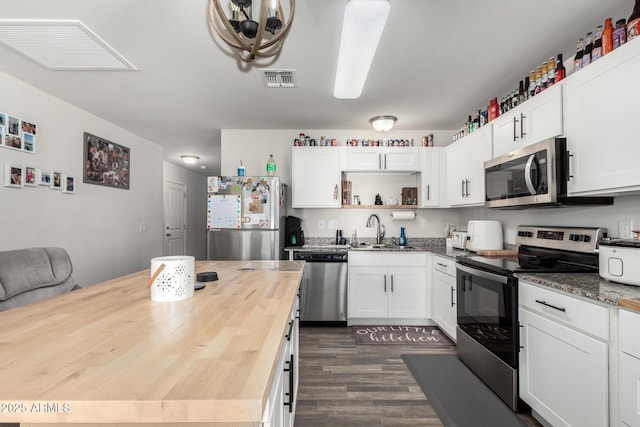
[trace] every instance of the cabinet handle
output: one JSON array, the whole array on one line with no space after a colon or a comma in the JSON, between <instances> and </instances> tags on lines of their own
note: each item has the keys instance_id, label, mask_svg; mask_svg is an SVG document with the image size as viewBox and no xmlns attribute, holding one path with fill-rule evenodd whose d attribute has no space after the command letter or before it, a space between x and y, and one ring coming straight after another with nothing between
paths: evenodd
<instances>
[{"instance_id":1,"label":"cabinet handle","mask_svg":"<svg viewBox=\"0 0 640 427\"><path fill-rule=\"evenodd\" d=\"M394 277L395 276L391 275L391 292L394 292Z\"/></svg>"},{"instance_id":2,"label":"cabinet handle","mask_svg":"<svg viewBox=\"0 0 640 427\"><path fill-rule=\"evenodd\" d=\"M463 180L465 179L461 180L462 187L461 188L461 197L465 198L465 188L464 190L465 184L465 180Z\"/></svg>"},{"instance_id":3,"label":"cabinet handle","mask_svg":"<svg viewBox=\"0 0 640 427\"><path fill-rule=\"evenodd\" d=\"M516 142L518 138L516 131L516 125L518 121L516 117L514 115L513 122L513 142Z\"/></svg>"},{"instance_id":4,"label":"cabinet handle","mask_svg":"<svg viewBox=\"0 0 640 427\"><path fill-rule=\"evenodd\" d=\"M465 180L465 184L466 192L465 197L469 197L470 196L469 189L469 185L470 181L469 180Z\"/></svg>"},{"instance_id":5,"label":"cabinet handle","mask_svg":"<svg viewBox=\"0 0 640 427\"><path fill-rule=\"evenodd\" d=\"M526 117L522 112L520 115L521 118L520 123L520 130L521 138L525 138L523 137L527 135L526 134L523 129L524 129L524 120Z\"/></svg>"},{"instance_id":6,"label":"cabinet handle","mask_svg":"<svg viewBox=\"0 0 640 427\"><path fill-rule=\"evenodd\" d=\"M449 267L445 264L438 262L437 261L437 265L441 266L442 267L446 268Z\"/></svg>"},{"instance_id":7,"label":"cabinet handle","mask_svg":"<svg viewBox=\"0 0 640 427\"><path fill-rule=\"evenodd\" d=\"M543 305L554 309L562 312L566 312L566 310L565 308L556 306L546 303L546 301L535 300L535 302Z\"/></svg>"},{"instance_id":8,"label":"cabinet handle","mask_svg":"<svg viewBox=\"0 0 640 427\"><path fill-rule=\"evenodd\" d=\"M386 171L387 167L387 157L385 156L387 156L385 153L384 158L384 168Z\"/></svg>"},{"instance_id":9,"label":"cabinet handle","mask_svg":"<svg viewBox=\"0 0 640 427\"><path fill-rule=\"evenodd\" d=\"M382 161L381 156L382 156L379 152L379 164L378 169L382 169Z\"/></svg>"},{"instance_id":10,"label":"cabinet handle","mask_svg":"<svg viewBox=\"0 0 640 427\"><path fill-rule=\"evenodd\" d=\"M289 323L289 327L288 332L285 337L287 341L291 341L292 335L292 329L294 324L294 320L291 320Z\"/></svg>"},{"instance_id":11,"label":"cabinet handle","mask_svg":"<svg viewBox=\"0 0 640 427\"><path fill-rule=\"evenodd\" d=\"M570 151L567 150L566 163L567 178L567 182L569 182L573 177L573 175L571 173L571 159L573 156Z\"/></svg>"},{"instance_id":12,"label":"cabinet handle","mask_svg":"<svg viewBox=\"0 0 640 427\"><path fill-rule=\"evenodd\" d=\"M294 401L295 400L294 395L294 356L292 353L290 356L290 360L288 360L284 363L288 364L288 368L283 369L285 372L289 372L289 392L284 394L290 399L286 402L284 402L284 406L289 406L289 412L292 413Z\"/></svg>"},{"instance_id":13,"label":"cabinet handle","mask_svg":"<svg viewBox=\"0 0 640 427\"><path fill-rule=\"evenodd\" d=\"M453 286L451 288L451 307L454 307L455 304L454 299L454 294L455 290Z\"/></svg>"},{"instance_id":14,"label":"cabinet handle","mask_svg":"<svg viewBox=\"0 0 640 427\"><path fill-rule=\"evenodd\" d=\"M427 200L430 200L430 186L428 183L427 188Z\"/></svg>"},{"instance_id":15,"label":"cabinet handle","mask_svg":"<svg viewBox=\"0 0 640 427\"><path fill-rule=\"evenodd\" d=\"M334 187L333 199L336 200L338 200L338 195L339 189L337 183Z\"/></svg>"},{"instance_id":16,"label":"cabinet handle","mask_svg":"<svg viewBox=\"0 0 640 427\"><path fill-rule=\"evenodd\" d=\"M384 291L386 294L387 290L387 279L385 274L384 279Z\"/></svg>"}]
</instances>

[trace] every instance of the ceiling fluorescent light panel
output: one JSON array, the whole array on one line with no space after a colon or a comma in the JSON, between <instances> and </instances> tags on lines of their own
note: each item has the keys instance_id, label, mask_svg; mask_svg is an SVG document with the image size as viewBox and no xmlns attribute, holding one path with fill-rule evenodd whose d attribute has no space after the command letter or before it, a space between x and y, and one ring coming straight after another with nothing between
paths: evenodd
<instances>
[{"instance_id":1,"label":"ceiling fluorescent light panel","mask_svg":"<svg viewBox=\"0 0 640 427\"><path fill-rule=\"evenodd\" d=\"M356 99L360 96L387 19L390 9L390 4L388 0L351 0L346 4L341 38L334 91L334 97L341 99Z\"/></svg>"}]
</instances>

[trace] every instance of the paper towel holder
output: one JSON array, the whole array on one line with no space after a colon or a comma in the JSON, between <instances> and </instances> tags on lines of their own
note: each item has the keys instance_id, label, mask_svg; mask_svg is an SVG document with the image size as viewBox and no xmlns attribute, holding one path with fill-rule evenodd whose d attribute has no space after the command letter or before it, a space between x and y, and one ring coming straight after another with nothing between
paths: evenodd
<instances>
[{"instance_id":1,"label":"paper towel holder","mask_svg":"<svg viewBox=\"0 0 640 427\"><path fill-rule=\"evenodd\" d=\"M415 210L411 209L412 210L396 211L392 211L390 215L393 221L394 220L415 220L416 215Z\"/></svg>"}]
</instances>

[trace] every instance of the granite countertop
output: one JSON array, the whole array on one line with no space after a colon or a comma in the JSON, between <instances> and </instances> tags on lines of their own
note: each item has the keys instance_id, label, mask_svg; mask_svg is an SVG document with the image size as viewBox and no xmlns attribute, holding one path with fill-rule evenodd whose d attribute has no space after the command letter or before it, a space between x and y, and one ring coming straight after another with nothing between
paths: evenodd
<instances>
[{"instance_id":1,"label":"granite countertop","mask_svg":"<svg viewBox=\"0 0 640 427\"><path fill-rule=\"evenodd\" d=\"M584 297L612 305L619 306L618 299L622 297L633 299L640 299L640 287L621 284L609 281L602 278L596 273L517 273L516 275L519 279Z\"/></svg>"}]
</instances>

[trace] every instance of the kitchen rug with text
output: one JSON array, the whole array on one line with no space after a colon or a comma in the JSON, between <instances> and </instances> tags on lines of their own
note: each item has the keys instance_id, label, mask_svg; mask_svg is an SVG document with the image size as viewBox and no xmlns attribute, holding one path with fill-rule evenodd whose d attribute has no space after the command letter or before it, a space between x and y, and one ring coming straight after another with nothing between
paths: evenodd
<instances>
[{"instance_id":1,"label":"kitchen rug with text","mask_svg":"<svg viewBox=\"0 0 640 427\"><path fill-rule=\"evenodd\" d=\"M451 346L456 345L436 326L352 326L352 334L357 344L422 344L430 346Z\"/></svg>"}]
</instances>

